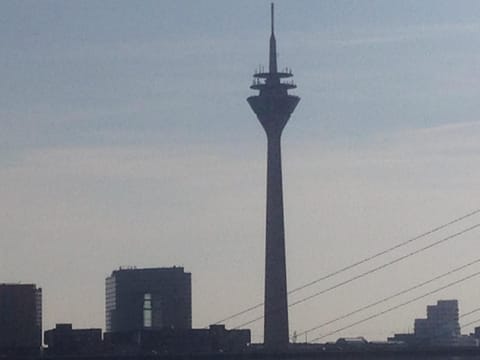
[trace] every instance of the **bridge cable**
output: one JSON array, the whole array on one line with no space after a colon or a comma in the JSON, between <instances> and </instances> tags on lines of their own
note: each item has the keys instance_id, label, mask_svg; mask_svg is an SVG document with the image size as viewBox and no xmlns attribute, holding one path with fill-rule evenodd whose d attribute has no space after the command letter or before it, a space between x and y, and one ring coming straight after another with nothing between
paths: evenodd
<instances>
[{"instance_id":1,"label":"bridge cable","mask_svg":"<svg viewBox=\"0 0 480 360\"><path fill-rule=\"evenodd\" d=\"M384 250L381 251L366 257L342 268L336 270L328 274L304 284L289 291L288 294L292 294L311 286L317 283L330 278L367 262L400 248L441 230L456 223L480 213L480 209L477 209L468 213L436 227L432 229ZM220 324L252 311L264 305L264 303L262 302L247 308L215 322L214 324Z\"/></svg>"},{"instance_id":2,"label":"bridge cable","mask_svg":"<svg viewBox=\"0 0 480 360\"><path fill-rule=\"evenodd\" d=\"M377 305L384 303L397 297L405 294L419 288L459 271L471 266L475 264L480 262L480 258L473 261L451 270L426 281L420 283L409 288L403 290L374 302L364 306L358 308L348 313L342 315L333 319L322 323L316 326L298 333L297 336L301 336L312 331L317 330L321 328L336 322L352 316L353 315L363 311L371 308ZM465 317L468 314L464 314ZM476 311L480 310L480 308L477 310Z\"/></svg>"},{"instance_id":3,"label":"bridge cable","mask_svg":"<svg viewBox=\"0 0 480 360\"><path fill-rule=\"evenodd\" d=\"M428 245L399 257L393 260L378 266L346 280L336 284L332 286L310 295L300 299L288 305L288 307L292 307L300 304L333 290L359 279L383 269L394 264L402 261L410 257L441 244L447 241L457 237L475 229L480 227L480 222L470 227L441 239ZM264 318L263 315L234 327L233 329L238 329L258 321Z\"/></svg>"},{"instance_id":4,"label":"bridge cable","mask_svg":"<svg viewBox=\"0 0 480 360\"><path fill-rule=\"evenodd\" d=\"M337 329L326 334L316 337L309 342L314 342L337 333L355 326L368 321L405 306L410 304L421 299L439 292L445 289L463 282L473 278L476 276L480 275L480 271L472 274L431 291L407 301L397 305L391 307L387 309L367 317L343 327Z\"/></svg>"}]
</instances>

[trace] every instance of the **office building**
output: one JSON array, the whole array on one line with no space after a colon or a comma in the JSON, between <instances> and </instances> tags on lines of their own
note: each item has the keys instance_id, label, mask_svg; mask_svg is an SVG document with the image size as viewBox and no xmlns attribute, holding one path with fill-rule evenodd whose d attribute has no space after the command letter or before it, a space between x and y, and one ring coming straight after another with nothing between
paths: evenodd
<instances>
[{"instance_id":1,"label":"office building","mask_svg":"<svg viewBox=\"0 0 480 360\"><path fill-rule=\"evenodd\" d=\"M42 336L42 290L33 284L0 284L0 353L12 351L17 354L23 352L37 351L40 349Z\"/></svg>"},{"instance_id":2,"label":"office building","mask_svg":"<svg viewBox=\"0 0 480 360\"><path fill-rule=\"evenodd\" d=\"M192 325L191 273L186 273L182 267L173 267L171 268L150 268L140 269L132 268L115 270L106 280L106 332L127 332L145 329L190 329Z\"/></svg>"}]
</instances>

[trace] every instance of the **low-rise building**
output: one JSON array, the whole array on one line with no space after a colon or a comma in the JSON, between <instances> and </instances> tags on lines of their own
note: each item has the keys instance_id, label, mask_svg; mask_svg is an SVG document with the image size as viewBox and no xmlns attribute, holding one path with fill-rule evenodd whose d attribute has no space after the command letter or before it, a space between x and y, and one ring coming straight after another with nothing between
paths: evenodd
<instances>
[{"instance_id":1,"label":"low-rise building","mask_svg":"<svg viewBox=\"0 0 480 360\"><path fill-rule=\"evenodd\" d=\"M102 330L99 328L83 329L73 329L71 324L56 324L55 328L44 332L44 341L47 346L46 351L47 354L56 355L75 355L98 354L103 351L102 334Z\"/></svg>"},{"instance_id":2,"label":"low-rise building","mask_svg":"<svg viewBox=\"0 0 480 360\"><path fill-rule=\"evenodd\" d=\"M116 332L105 333L104 338L105 345L107 353L122 355L172 354L215 353L239 353L245 351L250 344L251 339L250 330L228 330L222 325L212 325L207 329L146 329L128 332Z\"/></svg>"}]
</instances>

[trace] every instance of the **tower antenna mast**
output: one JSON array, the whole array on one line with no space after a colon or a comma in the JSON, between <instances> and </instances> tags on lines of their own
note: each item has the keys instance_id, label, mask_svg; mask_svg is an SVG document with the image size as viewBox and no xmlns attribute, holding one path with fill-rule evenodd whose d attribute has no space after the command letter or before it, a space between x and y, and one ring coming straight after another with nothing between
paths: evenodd
<instances>
[{"instance_id":1,"label":"tower antenna mast","mask_svg":"<svg viewBox=\"0 0 480 360\"><path fill-rule=\"evenodd\" d=\"M271 34L274 34L274 4L272 1L271 6Z\"/></svg>"}]
</instances>

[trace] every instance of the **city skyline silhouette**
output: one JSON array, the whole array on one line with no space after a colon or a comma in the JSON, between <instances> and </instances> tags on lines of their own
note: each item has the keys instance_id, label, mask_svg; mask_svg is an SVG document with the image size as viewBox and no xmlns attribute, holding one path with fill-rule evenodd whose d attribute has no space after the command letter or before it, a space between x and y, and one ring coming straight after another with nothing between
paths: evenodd
<instances>
[{"instance_id":1,"label":"city skyline silhouette","mask_svg":"<svg viewBox=\"0 0 480 360\"><path fill-rule=\"evenodd\" d=\"M136 6L108 1L102 4L10 3L0 5L3 20L0 40L8 50L2 55L0 162L0 197L2 201L0 253L1 282L35 283L45 291L44 328L53 328L56 322L71 322L77 327L104 327L103 278L124 264L147 267L179 265L192 273L194 326L201 327L263 300L265 216L265 135L246 103L253 68L266 65L270 2L247 1L241 4L209 1L204 4L166 2ZM284 200L289 289L294 288L477 208L479 171L475 165L479 159L478 50L480 5L470 0L455 5L436 1L360 5L353 2L277 1L276 29L281 30L278 63L294 69L302 100L283 138ZM290 335L446 271L475 259L478 234L473 231L457 240L325 295L290 310ZM412 319L423 315L425 305L439 298L458 298L466 312L476 306L473 284L466 282L439 295L334 336L363 334L370 339L382 339L394 332L408 331ZM475 224L473 218L431 238L437 240ZM263 325L252 324L253 341L263 340ZM311 289L312 294L336 283L332 280ZM310 293L291 294L291 303ZM247 317L226 324L231 327L251 319Z\"/></svg>"}]
</instances>

